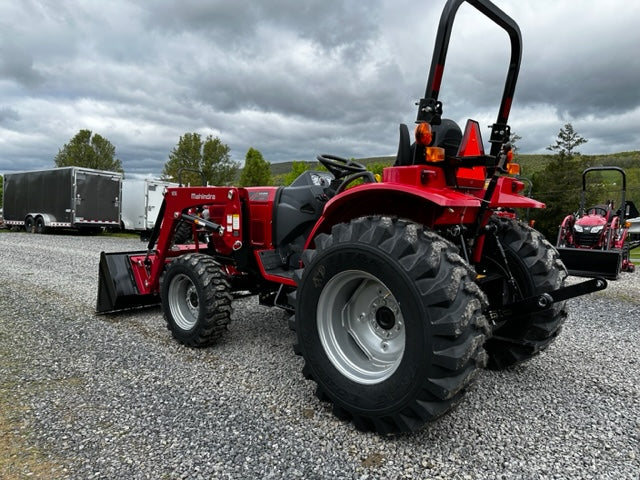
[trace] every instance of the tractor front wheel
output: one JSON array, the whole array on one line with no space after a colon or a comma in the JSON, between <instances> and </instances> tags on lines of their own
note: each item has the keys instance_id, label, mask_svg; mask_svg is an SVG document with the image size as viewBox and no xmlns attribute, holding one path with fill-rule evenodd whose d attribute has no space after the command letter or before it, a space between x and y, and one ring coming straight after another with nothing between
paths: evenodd
<instances>
[{"instance_id":1,"label":"tractor front wheel","mask_svg":"<svg viewBox=\"0 0 640 480\"><path fill-rule=\"evenodd\" d=\"M457 402L476 373L486 363L486 355L482 347L488 328L482 309L487 300L475 283L472 270L457 253L454 246L436 234L410 222L383 217L369 217L334 226L330 234L319 235L315 240L316 249L303 253L304 269L297 272L296 312L292 322L296 330L298 343L295 348L305 359L303 374L316 382L318 398L333 402L334 413L340 418L351 419L357 428L385 433L413 431L447 411Z\"/></svg>"},{"instance_id":2,"label":"tractor front wheel","mask_svg":"<svg viewBox=\"0 0 640 480\"><path fill-rule=\"evenodd\" d=\"M204 254L193 253L178 257L169 264L160 281L160 291L164 315L169 329L177 340L188 346L201 347L213 344L224 332L230 320L232 298L229 285L222 266L209 256Z\"/></svg>"}]
</instances>

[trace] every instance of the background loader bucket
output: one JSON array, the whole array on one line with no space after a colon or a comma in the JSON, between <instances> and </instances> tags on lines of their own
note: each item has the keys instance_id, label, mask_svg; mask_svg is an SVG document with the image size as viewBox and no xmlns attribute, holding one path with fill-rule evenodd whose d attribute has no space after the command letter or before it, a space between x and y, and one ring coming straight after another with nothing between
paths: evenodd
<instances>
[{"instance_id":1,"label":"background loader bucket","mask_svg":"<svg viewBox=\"0 0 640 480\"><path fill-rule=\"evenodd\" d=\"M616 280L621 270L622 262L622 252L619 250L599 250L572 248L557 248L560 254L561 259L565 265L570 275L586 277L603 277L607 279Z\"/></svg>"},{"instance_id":2,"label":"background loader bucket","mask_svg":"<svg viewBox=\"0 0 640 480\"><path fill-rule=\"evenodd\" d=\"M160 303L159 295L140 294L131 269L130 255L145 255L145 252L109 253L101 252L99 268L99 282L96 309L96 313L107 313L121 310L154 305Z\"/></svg>"}]
</instances>

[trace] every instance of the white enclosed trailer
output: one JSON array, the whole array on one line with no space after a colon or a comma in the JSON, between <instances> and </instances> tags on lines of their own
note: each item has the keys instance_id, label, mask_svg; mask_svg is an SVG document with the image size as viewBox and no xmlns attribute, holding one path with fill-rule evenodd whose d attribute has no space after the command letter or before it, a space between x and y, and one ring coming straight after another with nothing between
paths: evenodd
<instances>
[{"instance_id":1,"label":"white enclosed trailer","mask_svg":"<svg viewBox=\"0 0 640 480\"><path fill-rule=\"evenodd\" d=\"M166 188L170 186L177 186L177 184L154 179L127 179L123 180L122 189L121 228L128 231L133 231L140 232L143 237L147 235L153 228L161 206Z\"/></svg>"}]
</instances>

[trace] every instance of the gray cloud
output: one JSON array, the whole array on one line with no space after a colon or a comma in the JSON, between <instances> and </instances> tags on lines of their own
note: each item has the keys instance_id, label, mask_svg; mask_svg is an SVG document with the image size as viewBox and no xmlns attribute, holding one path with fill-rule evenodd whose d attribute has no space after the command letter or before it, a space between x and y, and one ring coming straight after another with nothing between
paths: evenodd
<instances>
[{"instance_id":1,"label":"gray cloud","mask_svg":"<svg viewBox=\"0 0 640 480\"><path fill-rule=\"evenodd\" d=\"M270 162L312 158L322 152L355 157L392 154L396 148L398 122L412 123L416 113L414 102L423 95L437 23L444 0L418 5L408 0L373 2L348 2L333 0L251 2L158 0L140 3L116 0L100 4L75 0L29 0L0 3L0 172L52 166L56 151L83 127L101 134L112 142L127 172L158 175L181 134L192 131L215 135L230 146L233 159L241 161L249 147L258 148ZM640 39L636 26L640 18L640 5L622 0L613 0L605 10L597 1L542 0L534 7L518 0L494 0L519 22L525 40L522 67L510 123L521 137L521 152L543 152L565 122L571 121L578 132L590 139L582 153L601 153L638 149L640 110L640 62L634 54ZM508 57L508 43L503 32L477 14L471 6L463 5L456 21L440 99L445 103L445 115L462 123L470 116L487 125L495 120Z\"/></svg>"}]
</instances>

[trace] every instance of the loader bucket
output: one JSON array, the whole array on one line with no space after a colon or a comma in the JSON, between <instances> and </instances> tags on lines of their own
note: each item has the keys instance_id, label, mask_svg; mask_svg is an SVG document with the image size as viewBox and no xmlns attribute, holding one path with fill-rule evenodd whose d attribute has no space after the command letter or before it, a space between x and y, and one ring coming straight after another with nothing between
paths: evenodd
<instances>
[{"instance_id":1,"label":"loader bucket","mask_svg":"<svg viewBox=\"0 0 640 480\"><path fill-rule=\"evenodd\" d=\"M101 252L99 267L99 281L96 308L96 312L100 314L159 304L160 300L158 295L146 294L141 294L136 283L131 267L130 256L135 255L145 255L146 252L109 253Z\"/></svg>"},{"instance_id":2,"label":"loader bucket","mask_svg":"<svg viewBox=\"0 0 640 480\"><path fill-rule=\"evenodd\" d=\"M607 279L616 280L621 270L622 262L622 252L619 250L599 250L572 248L557 248L561 259L568 271L570 275L586 277L602 277Z\"/></svg>"}]
</instances>

